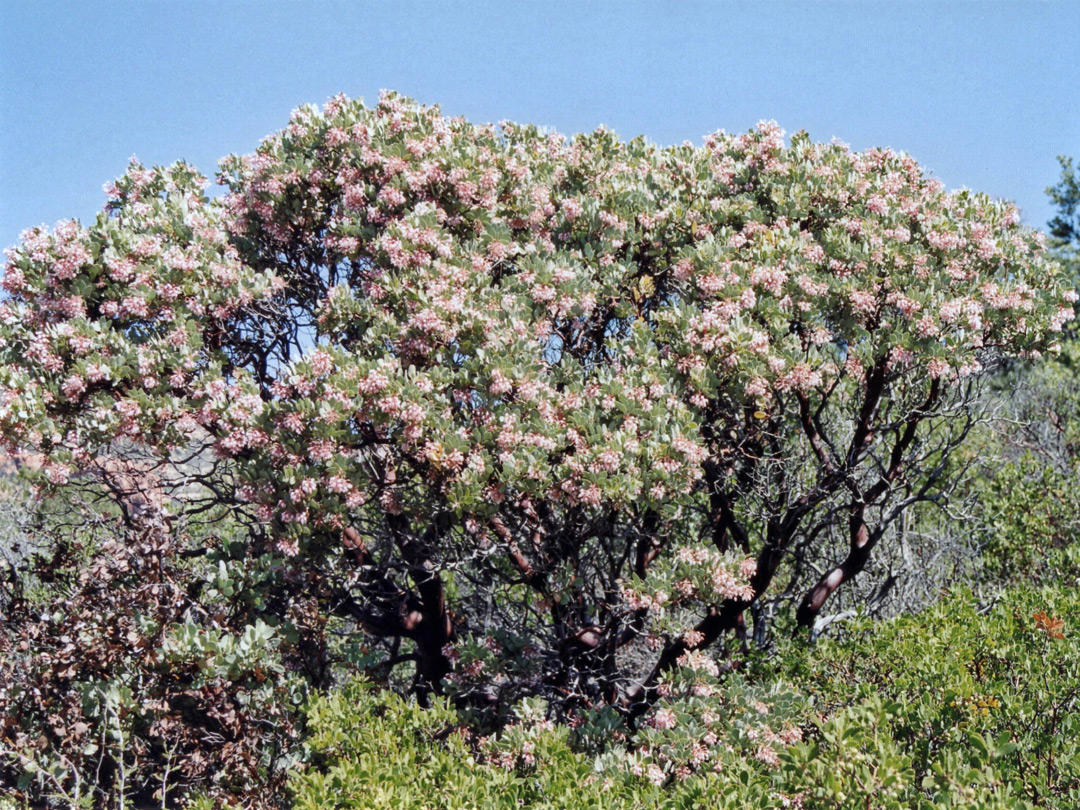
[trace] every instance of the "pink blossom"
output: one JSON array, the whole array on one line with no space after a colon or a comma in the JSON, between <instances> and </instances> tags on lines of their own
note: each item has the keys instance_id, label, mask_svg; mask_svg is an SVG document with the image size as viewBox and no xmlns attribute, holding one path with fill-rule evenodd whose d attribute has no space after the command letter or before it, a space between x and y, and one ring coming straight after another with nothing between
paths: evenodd
<instances>
[{"instance_id":1,"label":"pink blossom","mask_svg":"<svg viewBox=\"0 0 1080 810\"><path fill-rule=\"evenodd\" d=\"M44 472L47 480L52 484L58 486L62 486L68 483L72 470L68 465L56 463L50 463L45 465Z\"/></svg>"},{"instance_id":2,"label":"pink blossom","mask_svg":"<svg viewBox=\"0 0 1080 810\"><path fill-rule=\"evenodd\" d=\"M669 730L677 727L677 718L673 711L667 708L658 710L649 718L648 725L659 730Z\"/></svg>"},{"instance_id":3,"label":"pink blossom","mask_svg":"<svg viewBox=\"0 0 1080 810\"><path fill-rule=\"evenodd\" d=\"M317 376L323 376L331 372L335 364L332 357L328 352L323 350L316 350L309 355L307 359L313 374Z\"/></svg>"},{"instance_id":4,"label":"pink blossom","mask_svg":"<svg viewBox=\"0 0 1080 810\"><path fill-rule=\"evenodd\" d=\"M331 440L318 440L309 444L308 451L308 457L314 462L319 462L329 460L335 454L336 448L335 443Z\"/></svg>"},{"instance_id":5,"label":"pink blossom","mask_svg":"<svg viewBox=\"0 0 1080 810\"><path fill-rule=\"evenodd\" d=\"M142 412L141 406L135 401L127 399L117 401L114 407L123 419L129 420L137 418Z\"/></svg>"},{"instance_id":6,"label":"pink blossom","mask_svg":"<svg viewBox=\"0 0 1080 810\"><path fill-rule=\"evenodd\" d=\"M388 385L389 381L386 375L377 369L373 369L359 382L358 387L359 393L366 395L372 394L382 390Z\"/></svg>"},{"instance_id":7,"label":"pink blossom","mask_svg":"<svg viewBox=\"0 0 1080 810\"><path fill-rule=\"evenodd\" d=\"M780 764L780 760L776 751L769 745L763 743L758 746L753 757L771 768L778 768Z\"/></svg>"},{"instance_id":8,"label":"pink blossom","mask_svg":"<svg viewBox=\"0 0 1080 810\"><path fill-rule=\"evenodd\" d=\"M695 648L699 646L704 639L704 634L699 631L691 629L686 631L682 635L682 641L690 648Z\"/></svg>"},{"instance_id":9,"label":"pink blossom","mask_svg":"<svg viewBox=\"0 0 1080 810\"><path fill-rule=\"evenodd\" d=\"M745 557L739 564L739 572L740 576L749 581L757 574L757 560L752 557Z\"/></svg>"},{"instance_id":10,"label":"pink blossom","mask_svg":"<svg viewBox=\"0 0 1080 810\"><path fill-rule=\"evenodd\" d=\"M63 382L61 389L65 397L72 399L77 399L86 389L86 382L80 375L73 375Z\"/></svg>"},{"instance_id":11,"label":"pink blossom","mask_svg":"<svg viewBox=\"0 0 1080 810\"><path fill-rule=\"evenodd\" d=\"M713 677L718 677L719 673L719 667L715 661L706 653L698 650L692 650L684 653L678 658L677 662L680 667L696 672L703 672Z\"/></svg>"},{"instance_id":12,"label":"pink blossom","mask_svg":"<svg viewBox=\"0 0 1080 810\"><path fill-rule=\"evenodd\" d=\"M788 725L782 730L779 736L782 742L788 745L793 745L802 740L803 734L800 728Z\"/></svg>"},{"instance_id":13,"label":"pink blossom","mask_svg":"<svg viewBox=\"0 0 1080 810\"><path fill-rule=\"evenodd\" d=\"M660 786L663 785L667 778L662 769L654 763L651 763L648 767L645 774L649 782L656 786Z\"/></svg>"},{"instance_id":14,"label":"pink blossom","mask_svg":"<svg viewBox=\"0 0 1080 810\"><path fill-rule=\"evenodd\" d=\"M853 310L858 313L865 314L872 313L876 308L876 296L872 293L861 290L854 290L849 295L849 299L851 303Z\"/></svg>"}]
</instances>

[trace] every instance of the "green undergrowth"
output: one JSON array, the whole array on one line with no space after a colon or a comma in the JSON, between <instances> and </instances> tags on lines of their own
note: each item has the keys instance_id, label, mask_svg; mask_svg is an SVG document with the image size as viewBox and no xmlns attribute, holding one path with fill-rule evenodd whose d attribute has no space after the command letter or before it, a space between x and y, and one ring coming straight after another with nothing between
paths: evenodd
<instances>
[{"instance_id":1,"label":"green undergrowth","mask_svg":"<svg viewBox=\"0 0 1080 810\"><path fill-rule=\"evenodd\" d=\"M849 804L826 801L822 786L837 781L859 788L859 780L826 773L837 763L846 775L872 760L902 763L906 775L900 795L912 806L929 799L933 806L980 807L1080 807L1080 648L1077 644L1075 622L1080 613L1080 599L1073 588L1061 587L1013 591L991 607L982 607L970 592L960 590L920 614L851 628L845 641L823 641L810 650L794 649L781 656L780 672L809 693L830 730L813 741L806 787L823 801L809 806L845 807ZM858 718L870 706L886 706L886 725L871 735L879 753L867 758L854 742L868 737L871 728ZM845 747L853 759L836 756Z\"/></svg>"},{"instance_id":2,"label":"green undergrowth","mask_svg":"<svg viewBox=\"0 0 1080 810\"><path fill-rule=\"evenodd\" d=\"M1070 617L1080 615L1080 599L1069 589L1014 592L989 609L981 608L969 592L956 593L919 615L850 628L846 640L822 642L811 648L796 644L751 669L748 680L793 682L804 696L803 741L783 747L776 762L759 761L751 756L717 756L718 767L654 780L634 766L636 746L664 747L655 727L613 738L603 754L582 751L572 730L546 723L533 705L501 736L484 739L469 734L448 704L426 709L362 681L314 699L308 707L307 765L295 771L290 782L295 809L358 808L417 810L499 810L513 808L591 810L631 808L975 808L1080 807L1080 658ZM674 746L680 729L669 732Z\"/></svg>"}]
</instances>

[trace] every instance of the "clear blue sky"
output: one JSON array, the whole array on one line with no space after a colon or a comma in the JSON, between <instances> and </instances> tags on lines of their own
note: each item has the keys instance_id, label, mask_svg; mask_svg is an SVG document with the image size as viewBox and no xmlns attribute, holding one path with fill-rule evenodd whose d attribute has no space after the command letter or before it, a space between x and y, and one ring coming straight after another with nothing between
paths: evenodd
<instances>
[{"instance_id":1,"label":"clear blue sky","mask_svg":"<svg viewBox=\"0 0 1080 810\"><path fill-rule=\"evenodd\" d=\"M131 153L152 164L185 158L212 176L219 156L252 150L261 137L284 126L291 108L342 92L374 101L380 88L390 88L476 121L526 120L571 133L606 124L627 138L641 133L660 144L694 140L713 130L743 131L762 118L774 118L789 132L806 128L819 141L836 136L856 147L889 146L912 154L951 187L965 186L1015 200L1028 224L1043 226L1051 213L1042 190L1057 180L1056 154L1080 155L1080 0L785 2L450 2L274 2L218 2L1 0L0 5L0 245L12 244L22 228L68 217L90 220L103 201L102 184L122 172Z\"/></svg>"}]
</instances>

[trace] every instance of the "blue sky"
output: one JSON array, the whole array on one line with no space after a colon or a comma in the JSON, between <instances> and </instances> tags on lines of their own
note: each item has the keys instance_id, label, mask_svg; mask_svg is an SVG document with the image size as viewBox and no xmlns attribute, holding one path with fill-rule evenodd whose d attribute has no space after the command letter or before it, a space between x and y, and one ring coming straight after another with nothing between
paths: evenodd
<instances>
[{"instance_id":1,"label":"blue sky","mask_svg":"<svg viewBox=\"0 0 1080 810\"><path fill-rule=\"evenodd\" d=\"M341 92L374 100L381 88L390 88L476 121L527 120L569 133L608 125L625 137L642 134L659 143L699 141L707 131L742 131L764 117L774 119L790 132L805 128L816 139L840 138L855 147L889 146L912 154L950 187L964 186L1015 200L1028 224L1042 227L1052 213L1042 190L1058 178L1056 154L1080 155L1080 0L784 2L463 2L199 1L67 2L4 0L0 5L0 245L12 244L22 228L70 217L90 220L103 201L102 184L123 172L129 154L153 164L184 158L212 176L219 156L252 150L261 137L284 126L291 108Z\"/></svg>"}]
</instances>

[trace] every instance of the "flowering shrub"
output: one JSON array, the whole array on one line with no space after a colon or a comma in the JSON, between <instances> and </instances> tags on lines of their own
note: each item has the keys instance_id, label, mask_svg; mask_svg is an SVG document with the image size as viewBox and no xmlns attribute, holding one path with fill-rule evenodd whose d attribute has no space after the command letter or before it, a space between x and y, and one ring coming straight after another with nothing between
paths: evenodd
<instances>
[{"instance_id":1,"label":"flowering shrub","mask_svg":"<svg viewBox=\"0 0 1080 810\"><path fill-rule=\"evenodd\" d=\"M661 785L671 781L683 781L696 774L738 771L735 762L755 761L767 771L779 768L781 754L791 745L800 741L803 734L800 724L805 721L806 708L801 696L786 684L776 681L766 686L751 685L736 677L717 680L716 665L703 654L688 651L679 661L679 669L658 686L662 699L645 718L641 729L633 738L632 751L626 756L631 765L631 773ZM618 757L608 756L607 761L617 761Z\"/></svg>"},{"instance_id":2,"label":"flowering shrub","mask_svg":"<svg viewBox=\"0 0 1080 810\"><path fill-rule=\"evenodd\" d=\"M174 472L177 517L214 506L235 509L247 558L275 568L278 583L250 603L292 633L288 607L301 591L336 631L362 635L362 664L395 684L409 679L422 698L443 690L487 722L502 722L523 697L539 695L560 719L607 705L629 718L648 716L673 670L719 667L708 651L726 633L747 634L744 612L755 609L755 634L765 637L765 601L797 602L796 622L813 628L831 595L860 573L908 507L942 496L946 458L968 435L972 382L999 356L1033 357L1052 348L1075 298L1013 207L967 191L948 193L907 155L818 143L766 123L743 135L710 135L701 146L659 147L600 131L568 140L526 125L477 126L387 93L374 108L339 97L320 110L305 106L252 154L222 161L223 198L211 202L191 167L147 168L137 163L108 189L109 202L94 224L30 230L9 254L0 315L0 430L12 450L41 458L43 486L61 487L119 448L136 447L174 469L185 454L200 459L199 472ZM338 662L312 652L316 681Z\"/></svg>"}]
</instances>

